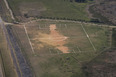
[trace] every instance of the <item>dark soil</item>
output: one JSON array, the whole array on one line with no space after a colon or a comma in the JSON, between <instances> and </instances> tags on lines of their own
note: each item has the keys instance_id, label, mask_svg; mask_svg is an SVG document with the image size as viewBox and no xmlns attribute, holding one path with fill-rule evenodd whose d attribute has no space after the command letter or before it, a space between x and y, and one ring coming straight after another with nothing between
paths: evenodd
<instances>
[{"instance_id":1,"label":"dark soil","mask_svg":"<svg viewBox=\"0 0 116 77\"><path fill-rule=\"evenodd\" d=\"M116 66L116 49L111 49L107 50L106 52L104 52L93 60L85 65L83 68L86 75L86 77L116 77L116 68L115 70Z\"/></svg>"},{"instance_id":2,"label":"dark soil","mask_svg":"<svg viewBox=\"0 0 116 77\"><path fill-rule=\"evenodd\" d=\"M101 19L101 21L105 22L103 23L107 23L111 22L111 23L116 25L116 0L98 0L96 5L92 6L92 8L90 9L93 14L94 12L94 16L100 19Z\"/></svg>"}]
</instances>

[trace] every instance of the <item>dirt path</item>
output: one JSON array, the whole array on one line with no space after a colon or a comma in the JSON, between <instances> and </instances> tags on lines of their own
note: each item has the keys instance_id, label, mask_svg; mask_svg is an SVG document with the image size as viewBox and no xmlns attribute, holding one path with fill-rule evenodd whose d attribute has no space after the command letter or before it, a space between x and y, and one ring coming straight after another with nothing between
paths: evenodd
<instances>
[{"instance_id":1,"label":"dirt path","mask_svg":"<svg viewBox=\"0 0 116 77\"><path fill-rule=\"evenodd\" d=\"M51 24L53 25L50 25L49 29L50 27L50 33L48 34L42 33L38 32L40 33L36 36L36 39L34 37L34 41L35 40L39 41L38 40L43 43L53 46L57 49L58 49L64 53L69 53L68 50L69 50L68 47L64 46L67 42L65 41L69 38L65 36L64 36L57 31L56 29L57 29L55 24ZM38 36L39 34L39 38ZM43 47L42 45L41 47Z\"/></svg>"},{"instance_id":2,"label":"dirt path","mask_svg":"<svg viewBox=\"0 0 116 77\"><path fill-rule=\"evenodd\" d=\"M6 6L10 13L12 19L15 20L15 18L12 11L9 6L7 1L5 0L4 1L4 2L6 5Z\"/></svg>"}]
</instances>

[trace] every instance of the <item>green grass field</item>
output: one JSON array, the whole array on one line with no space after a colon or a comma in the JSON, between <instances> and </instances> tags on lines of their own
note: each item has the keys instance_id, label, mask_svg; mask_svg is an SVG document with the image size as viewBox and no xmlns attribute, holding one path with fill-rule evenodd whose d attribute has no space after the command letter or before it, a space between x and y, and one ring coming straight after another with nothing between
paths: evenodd
<instances>
[{"instance_id":1,"label":"green grass field","mask_svg":"<svg viewBox=\"0 0 116 77\"><path fill-rule=\"evenodd\" d=\"M47 21L37 21L39 22L30 23L26 25L26 28L30 39L35 52L35 54L33 53L26 35L23 26L17 27L19 26L14 26L12 27L14 31L17 35L17 39L19 39L20 44L21 48L23 51L24 55L29 63L32 69L32 70L36 77L86 77L85 74L82 69L83 65L84 64L92 60L98 54L105 49L104 46L107 47L109 46L108 41L107 43L108 38L107 40L108 27L99 27L98 24L92 25L94 24L88 23L82 23L82 24L89 36L96 49L96 52L93 48L84 31L81 25L81 23L65 22ZM69 48L69 52L71 53L61 53L63 52L59 50L54 47L54 46L46 44L43 44L45 46L42 48L37 48L39 47L38 44L42 44L43 43L39 41L33 39L37 38L36 39L41 38L40 35L38 35L39 32L41 33L48 34L50 33L49 28L50 24L56 24L57 29L56 30L63 35L69 37L66 44L64 45L67 46ZM49 49L49 48L51 48L51 54ZM59 52L61 54L58 54L58 50ZM38 38L36 37L38 36ZM77 47L78 45L78 49ZM80 52L79 50L80 48ZM74 51L75 49L75 53Z\"/></svg>"},{"instance_id":2,"label":"green grass field","mask_svg":"<svg viewBox=\"0 0 116 77\"><path fill-rule=\"evenodd\" d=\"M89 3L90 2L86 3L81 3L71 2L67 0L68 1L64 0L66 1L62 0L48 0L50 1L46 0L8 0L9 3L11 8L12 8L13 11L15 16L17 17L18 16L25 15L23 14L28 14L29 16L44 17L60 18L71 19L82 20L89 21L90 19L89 20L88 15L86 11L86 7Z\"/></svg>"},{"instance_id":3,"label":"green grass field","mask_svg":"<svg viewBox=\"0 0 116 77\"><path fill-rule=\"evenodd\" d=\"M88 35L89 35L90 39L92 42L97 51L101 50L108 47L109 45L108 38L107 34L108 36L109 30L108 32L108 27L99 27L99 25L95 24L96 25L89 24L91 23L86 24L82 23L78 23L64 22L56 22L50 21L52 22L48 21L42 21L40 22L29 24L25 27L27 27L27 31L30 33L28 34L32 42L32 43L36 43L38 44L40 43L35 40L32 40L38 36L39 39L39 37L38 33L40 32L48 34L50 33L49 28L50 24L56 24L57 30L58 31L65 36L69 37L70 38L66 41L69 42L65 45L68 46L71 50L72 53L74 51L72 50L79 51L79 49L82 51L94 51L94 49L86 35L81 25L82 24ZM37 45L35 44L34 48L35 46L35 50Z\"/></svg>"}]
</instances>

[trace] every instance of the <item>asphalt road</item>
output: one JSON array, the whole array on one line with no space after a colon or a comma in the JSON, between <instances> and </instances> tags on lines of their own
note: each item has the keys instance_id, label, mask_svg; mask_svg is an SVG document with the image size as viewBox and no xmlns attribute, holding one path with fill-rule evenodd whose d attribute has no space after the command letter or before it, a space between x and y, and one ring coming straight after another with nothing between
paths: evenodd
<instances>
[{"instance_id":1,"label":"asphalt road","mask_svg":"<svg viewBox=\"0 0 116 77\"><path fill-rule=\"evenodd\" d=\"M24 57L18 44L14 36L13 35L11 28L9 26L5 27L4 23L1 18L0 16L0 25L3 31L7 41L7 43L10 49L12 58L13 60L13 64L14 62L15 67L18 77L33 77L31 70L26 61Z\"/></svg>"},{"instance_id":2,"label":"asphalt road","mask_svg":"<svg viewBox=\"0 0 116 77\"><path fill-rule=\"evenodd\" d=\"M10 43L9 38L7 34L7 32L3 22L0 16L0 25L2 29L4 34L6 37L7 43L10 49L13 61L14 64L18 75L18 77L22 77L21 76L20 72L18 68L18 64L16 62L15 55L14 57L12 46Z\"/></svg>"}]
</instances>

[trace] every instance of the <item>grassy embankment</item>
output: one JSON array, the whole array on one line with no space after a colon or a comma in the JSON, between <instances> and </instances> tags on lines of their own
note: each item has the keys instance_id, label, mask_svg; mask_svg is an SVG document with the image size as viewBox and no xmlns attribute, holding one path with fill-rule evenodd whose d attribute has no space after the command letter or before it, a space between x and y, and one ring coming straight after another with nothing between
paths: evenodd
<instances>
[{"instance_id":1,"label":"grassy embankment","mask_svg":"<svg viewBox=\"0 0 116 77\"><path fill-rule=\"evenodd\" d=\"M2 63L3 61L2 65L3 63L4 72L5 76L8 77L17 77L16 72L17 71L13 68L15 68L12 61L10 53L10 51L7 44L6 39L1 28L0 29L0 53L1 51L0 55L2 58Z\"/></svg>"}]
</instances>

